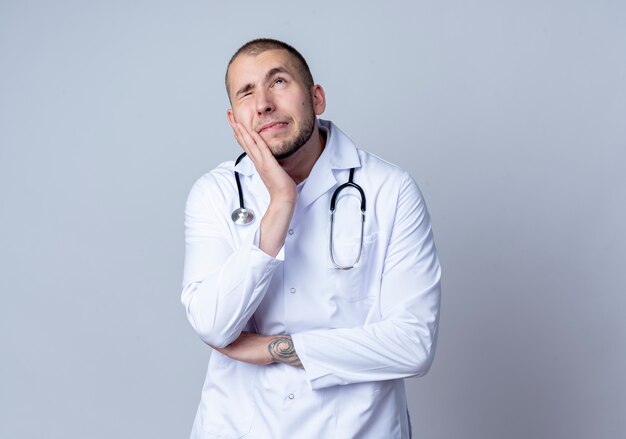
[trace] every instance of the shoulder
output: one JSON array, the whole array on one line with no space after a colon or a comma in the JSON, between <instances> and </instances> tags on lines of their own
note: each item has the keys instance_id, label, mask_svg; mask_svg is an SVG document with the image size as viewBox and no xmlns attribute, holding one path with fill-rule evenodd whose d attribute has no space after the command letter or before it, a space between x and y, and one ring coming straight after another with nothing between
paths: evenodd
<instances>
[{"instance_id":1,"label":"shoulder","mask_svg":"<svg viewBox=\"0 0 626 439\"><path fill-rule=\"evenodd\" d=\"M234 160L222 162L213 169L198 177L192 186L188 198L188 202L201 199L211 201L220 201L232 198L232 191L236 190L236 186L234 174Z\"/></svg>"},{"instance_id":2,"label":"shoulder","mask_svg":"<svg viewBox=\"0 0 626 439\"><path fill-rule=\"evenodd\" d=\"M376 181L380 184L395 186L398 190L407 185L413 185L417 186L411 174L400 166L390 162L373 153L357 148L357 150L361 164L362 172L367 173L367 178Z\"/></svg>"},{"instance_id":3,"label":"shoulder","mask_svg":"<svg viewBox=\"0 0 626 439\"><path fill-rule=\"evenodd\" d=\"M213 169L200 176L193 185L193 187L197 187L206 191L221 191L225 189L229 189L230 187L235 186L234 165L234 160L222 162Z\"/></svg>"},{"instance_id":4,"label":"shoulder","mask_svg":"<svg viewBox=\"0 0 626 439\"><path fill-rule=\"evenodd\" d=\"M357 149L364 175L363 179L369 193L373 195L374 205L380 207L384 210L394 211L403 210L409 211L416 215L425 213L426 209L424 197L416 181L411 174L400 166L390 162L373 153Z\"/></svg>"},{"instance_id":5,"label":"shoulder","mask_svg":"<svg viewBox=\"0 0 626 439\"><path fill-rule=\"evenodd\" d=\"M214 168L199 177L194 184L194 186L198 186L206 188L223 185L232 179L234 183L234 161L230 160L221 163Z\"/></svg>"}]
</instances>

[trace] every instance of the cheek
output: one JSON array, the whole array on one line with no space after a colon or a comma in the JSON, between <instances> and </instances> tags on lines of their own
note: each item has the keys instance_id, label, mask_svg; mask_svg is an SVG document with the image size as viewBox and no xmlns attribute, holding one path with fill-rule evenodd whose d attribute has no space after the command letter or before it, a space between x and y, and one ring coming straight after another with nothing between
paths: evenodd
<instances>
[{"instance_id":1,"label":"cheek","mask_svg":"<svg viewBox=\"0 0 626 439\"><path fill-rule=\"evenodd\" d=\"M244 106L242 106L233 111L233 114L235 121L243 125L248 129L250 129L253 127L254 113Z\"/></svg>"}]
</instances>

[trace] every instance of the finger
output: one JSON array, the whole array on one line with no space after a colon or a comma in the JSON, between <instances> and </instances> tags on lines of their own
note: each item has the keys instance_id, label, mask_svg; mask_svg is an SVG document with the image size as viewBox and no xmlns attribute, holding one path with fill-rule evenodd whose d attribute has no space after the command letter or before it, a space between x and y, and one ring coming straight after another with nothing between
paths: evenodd
<instances>
[{"instance_id":1,"label":"finger","mask_svg":"<svg viewBox=\"0 0 626 439\"><path fill-rule=\"evenodd\" d=\"M241 136L238 128L236 125L229 122L229 126L230 125L233 132L233 134L237 142L244 150L248 155L249 149L247 145L246 145Z\"/></svg>"},{"instance_id":2,"label":"finger","mask_svg":"<svg viewBox=\"0 0 626 439\"><path fill-rule=\"evenodd\" d=\"M260 134L256 132L252 132L251 135L252 137L255 141L258 147L260 152L264 157L266 159L274 158L273 154L270 149L269 147Z\"/></svg>"},{"instance_id":3,"label":"finger","mask_svg":"<svg viewBox=\"0 0 626 439\"><path fill-rule=\"evenodd\" d=\"M253 145L254 147L254 141L244 126L237 122L235 122L235 129L241 140L246 146L249 150Z\"/></svg>"},{"instance_id":4,"label":"finger","mask_svg":"<svg viewBox=\"0 0 626 439\"><path fill-rule=\"evenodd\" d=\"M243 140L240 130L237 123L230 125L233 131L234 135L237 140L238 143L243 147L247 147L247 146Z\"/></svg>"},{"instance_id":5,"label":"finger","mask_svg":"<svg viewBox=\"0 0 626 439\"><path fill-rule=\"evenodd\" d=\"M231 123L229 120L229 125L231 128L233 132L234 136L237 140L239 143L241 139L240 138L237 127L236 128L236 123Z\"/></svg>"},{"instance_id":6,"label":"finger","mask_svg":"<svg viewBox=\"0 0 626 439\"><path fill-rule=\"evenodd\" d=\"M258 146L254 139L243 125L236 123L237 129L240 136L247 147L248 150L246 151L255 164L263 159Z\"/></svg>"},{"instance_id":7,"label":"finger","mask_svg":"<svg viewBox=\"0 0 626 439\"><path fill-rule=\"evenodd\" d=\"M256 146L256 142L253 138L250 131L243 125L238 123L236 123L237 128L239 133L246 142L248 146L248 147L255 146Z\"/></svg>"},{"instance_id":8,"label":"finger","mask_svg":"<svg viewBox=\"0 0 626 439\"><path fill-rule=\"evenodd\" d=\"M258 159L258 154L255 150L255 144L245 137L245 134L242 128L244 126L236 122L230 125L233 131L235 137L238 143L246 153L253 162Z\"/></svg>"},{"instance_id":9,"label":"finger","mask_svg":"<svg viewBox=\"0 0 626 439\"><path fill-rule=\"evenodd\" d=\"M239 124L235 123L235 125L231 125L235 134L235 136L239 144L244 150L249 157L254 161L254 155L255 155L251 150L249 142L244 137L243 133Z\"/></svg>"}]
</instances>

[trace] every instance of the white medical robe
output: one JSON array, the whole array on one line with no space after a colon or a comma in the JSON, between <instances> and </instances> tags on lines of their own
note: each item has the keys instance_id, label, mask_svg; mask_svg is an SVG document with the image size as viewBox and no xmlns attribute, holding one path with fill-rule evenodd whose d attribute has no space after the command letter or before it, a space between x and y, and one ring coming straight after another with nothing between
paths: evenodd
<instances>
[{"instance_id":1,"label":"white medical robe","mask_svg":"<svg viewBox=\"0 0 626 439\"><path fill-rule=\"evenodd\" d=\"M352 141L331 122L318 119L317 124L327 132L327 144L301 189L285 243L276 258L259 249L260 220L269 205L269 194L249 158L244 158L235 168L234 161L226 162L199 178L189 193L185 211L185 258L182 300L189 321L203 342L226 347L244 330L266 335L290 334L304 369L281 364L258 366L237 361L213 351L192 432L191 439L227 438L274 439L409 438L409 423L403 377L425 375L433 359L437 336L441 274L426 204L413 178L399 167L355 147ZM355 167L354 181L362 187L366 198L366 214L362 253L359 265L351 270L334 269L330 259L330 200L335 188L348 181L349 169ZM361 230L360 196L355 188L344 189L338 197L333 246L339 263L351 264L359 251ZM246 207L255 211L256 221L244 227L233 223L230 214L240 205L233 170L239 171Z\"/></svg>"}]
</instances>

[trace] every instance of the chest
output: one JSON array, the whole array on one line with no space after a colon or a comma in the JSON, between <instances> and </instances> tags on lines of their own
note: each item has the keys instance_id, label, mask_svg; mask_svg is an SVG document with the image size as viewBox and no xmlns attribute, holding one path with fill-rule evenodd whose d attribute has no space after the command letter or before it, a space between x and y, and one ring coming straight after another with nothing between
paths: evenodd
<instances>
[{"instance_id":1,"label":"chest","mask_svg":"<svg viewBox=\"0 0 626 439\"><path fill-rule=\"evenodd\" d=\"M375 319L378 314L378 295L382 268L381 245L373 208L363 223L360 207L360 198L351 191L343 191L337 199L335 213L332 225L332 246L335 262L341 265L352 265L358 258L358 264L348 270L336 269L331 258L331 232L330 201L333 191L329 191L304 209L297 208L290 224L284 245L284 260L274 273L267 291L254 316L254 323L258 332L265 334L292 333L321 328L351 327L364 324L367 320Z\"/></svg>"}]
</instances>

